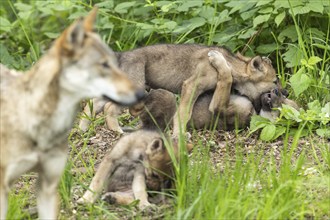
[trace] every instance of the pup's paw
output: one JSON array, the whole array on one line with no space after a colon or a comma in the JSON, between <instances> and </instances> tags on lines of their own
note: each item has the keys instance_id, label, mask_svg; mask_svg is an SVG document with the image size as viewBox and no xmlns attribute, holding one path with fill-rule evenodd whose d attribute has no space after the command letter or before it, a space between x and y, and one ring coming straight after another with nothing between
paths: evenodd
<instances>
[{"instance_id":1,"label":"pup's paw","mask_svg":"<svg viewBox=\"0 0 330 220\"><path fill-rule=\"evenodd\" d=\"M81 204L86 204L91 203L83 197L79 198L79 200L78 198L77 203L83 205Z\"/></svg>"},{"instance_id":2,"label":"pup's paw","mask_svg":"<svg viewBox=\"0 0 330 220\"><path fill-rule=\"evenodd\" d=\"M225 68L229 70L230 68L231 70L230 66L221 52L214 50L212 50L208 52L208 55L210 63L217 69Z\"/></svg>"},{"instance_id":3,"label":"pup's paw","mask_svg":"<svg viewBox=\"0 0 330 220\"><path fill-rule=\"evenodd\" d=\"M110 204L115 204L117 201L115 197L114 197L112 192L109 192L105 193L103 196L102 194L101 200L106 202Z\"/></svg>"}]
</instances>

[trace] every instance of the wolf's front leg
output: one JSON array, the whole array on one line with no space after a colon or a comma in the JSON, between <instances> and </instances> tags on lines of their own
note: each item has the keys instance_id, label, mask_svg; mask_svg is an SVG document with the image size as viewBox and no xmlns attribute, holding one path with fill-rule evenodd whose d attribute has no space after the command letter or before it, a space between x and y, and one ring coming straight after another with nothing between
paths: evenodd
<instances>
[{"instance_id":1,"label":"wolf's front leg","mask_svg":"<svg viewBox=\"0 0 330 220\"><path fill-rule=\"evenodd\" d=\"M151 206L151 205L148 200L148 197L146 185L144 170L144 167L142 166L138 166L140 167L137 167L135 172L134 175L133 183L132 184L132 188L135 199L139 200L139 207L140 209L144 209L149 206Z\"/></svg>"},{"instance_id":2,"label":"wolf's front leg","mask_svg":"<svg viewBox=\"0 0 330 220\"><path fill-rule=\"evenodd\" d=\"M1 174L0 197L0 219L6 219L6 215L8 207L8 190L3 181L4 177L2 176L4 173L1 169Z\"/></svg>"},{"instance_id":3,"label":"wolf's front leg","mask_svg":"<svg viewBox=\"0 0 330 220\"><path fill-rule=\"evenodd\" d=\"M184 132L188 121L190 120L192 113L192 109L198 97L204 92L208 90L215 89L217 81L217 74L213 67L208 63L204 62L200 62L195 69L195 74L194 74L184 82L182 87L181 98L178 109L173 118L173 136L178 138L180 132Z\"/></svg>"},{"instance_id":4,"label":"wolf's front leg","mask_svg":"<svg viewBox=\"0 0 330 220\"><path fill-rule=\"evenodd\" d=\"M60 151L54 151L48 153L41 156L41 168L39 172L39 175L37 183L37 203L38 209L39 219L56 219L58 212L58 206L57 189L60 178L65 167L67 155L65 150L58 152ZM54 149L59 150L56 146Z\"/></svg>"},{"instance_id":5,"label":"wolf's front leg","mask_svg":"<svg viewBox=\"0 0 330 220\"><path fill-rule=\"evenodd\" d=\"M79 204L90 203L94 203L99 196L103 188L107 183L113 170L115 169L114 161L112 157L111 158L111 153L110 151L103 159L94 177L93 178L88 190L87 190L81 198L77 201Z\"/></svg>"},{"instance_id":6,"label":"wolf's front leg","mask_svg":"<svg viewBox=\"0 0 330 220\"><path fill-rule=\"evenodd\" d=\"M109 130L115 131L122 134L123 133L124 133L119 124L118 119L119 115L123 113L123 107L121 107L111 102L108 102L104 107L104 113L107 126Z\"/></svg>"},{"instance_id":7,"label":"wolf's front leg","mask_svg":"<svg viewBox=\"0 0 330 220\"><path fill-rule=\"evenodd\" d=\"M212 98L211 102L209 106L209 109L212 113L225 111L227 107L229 102L231 90L231 88L233 80L231 72L231 67L225 59L225 58L221 52L213 50L211 50L208 54L211 65L217 70L218 74L218 80L215 91Z\"/></svg>"}]
</instances>

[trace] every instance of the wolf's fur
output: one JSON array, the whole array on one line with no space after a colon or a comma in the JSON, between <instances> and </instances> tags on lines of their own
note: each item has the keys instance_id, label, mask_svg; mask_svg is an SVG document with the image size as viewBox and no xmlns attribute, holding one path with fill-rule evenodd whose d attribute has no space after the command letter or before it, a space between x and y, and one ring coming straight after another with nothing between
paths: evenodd
<instances>
[{"instance_id":1,"label":"wolf's fur","mask_svg":"<svg viewBox=\"0 0 330 220\"><path fill-rule=\"evenodd\" d=\"M260 115L272 121L273 121L278 117L280 112L277 108L280 108L283 104L288 105L298 110L299 108L298 104L294 102L294 101L287 98L283 91L277 89L273 89L273 90L267 93L262 94L260 98L261 98L262 108L260 112Z\"/></svg>"},{"instance_id":2,"label":"wolf's fur","mask_svg":"<svg viewBox=\"0 0 330 220\"><path fill-rule=\"evenodd\" d=\"M171 159L169 154L164 144L164 140L161 134L155 131L147 130L140 130L128 134L122 137L113 148L103 159L88 189L82 197L77 201L80 203L94 203L105 186L107 194L106 195L107 199L114 203L123 204L127 205L135 200L140 200L139 207L142 209L150 205L148 198L147 189L155 191L159 191L164 187L164 183L173 177ZM178 146L173 142L174 155L178 154ZM192 146L188 144L186 149L190 150Z\"/></svg>"},{"instance_id":3,"label":"wolf's fur","mask_svg":"<svg viewBox=\"0 0 330 220\"><path fill-rule=\"evenodd\" d=\"M133 104L143 94L127 77L117 66L117 61L113 52L103 43L98 35L93 32L93 26L96 15L96 8L84 19L79 19L64 31L51 48L31 69L24 74L19 74L1 66L1 94L0 98L1 112L1 125L0 136L1 142L0 183L1 205L1 219L5 219L7 208L7 198L10 185L21 175L32 170L38 172L39 176L37 184L37 198L39 219L57 219L57 202L56 189L66 162L67 154L67 135L72 125L81 100L85 98L99 97L104 96L116 102L124 104Z\"/></svg>"},{"instance_id":4,"label":"wolf's fur","mask_svg":"<svg viewBox=\"0 0 330 220\"><path fill-rule=\"evenodd\" d=\"M277 81L275 71L268 59L257 56L253 58L245 57L239 54L234 55L227 50L221 47L209 47L198 45L154 45L134 50L116 54L118 58L120 67L125 71L134 82L141 87L145 86L155 89L161 88L177 94L181 92L181 99L178 109L174 118L174 133L178 134L180 130L180 125L185 126L191 115L192 109L188 107L193 105L199 96L208 90L215 90L212 100L208 108L212 113L222 108L226 109L232 87L237 90L240 94L246 96L253 102L259 100L259 96L263 93L269 91L277 86ZM108 124L108 128L122 132L115 120L114 115L110 121L114 124ZM113 115L120 112L116 106L112 106L108 109ZM88 121L82 120L80 126L84 131L88 126ZM86 108L85 113L91 114Z\"/></svg>"},{"instance_id":5,"label":"wolf's fur","mask_svg":"<svg viewBox=\"0 0 330 220\"><path fill-rule=\"evenodd\" d=\"M188 125L197 129L206 128L212 128L230 130L237 128L243 128L249 125L252 115L257 114L257 113L251 101L246 97L238 95L230 95L230 98L228 106L225 110L219 113L219 119L217 113L213 113L207 108L210 104L212 99L212 92L206 92L199 97L193 107L192 115L191 119L188 123ZM134 116L139 116L142 124L140 128L157 129L164 130L170 123L175 113L176 101L174 94L166 90L160 89L155 90L151 90L149 94L146 97L144 105L141 104L142 108L135 109L136 105L130 108ZM279 108L282 104L286 104L298 109L298 105L293 101L287 98L286 97L280 90L272 90L272 91L261 95L260 97L262 105L262 108L259 114L264 117L273 120L279 115L279 111L274 108ZM166 105L166 109L162 107Z\"/></svg>"}]
</instances>

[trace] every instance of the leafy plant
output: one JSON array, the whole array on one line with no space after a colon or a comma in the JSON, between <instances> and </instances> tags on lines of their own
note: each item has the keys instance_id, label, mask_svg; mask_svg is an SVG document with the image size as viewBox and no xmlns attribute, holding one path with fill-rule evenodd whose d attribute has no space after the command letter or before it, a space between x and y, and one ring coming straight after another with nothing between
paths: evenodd
<instances>
[{"instance_id":1,"label":"leafy plant","mask_svg":"<svg viewBox=\"0 0 330 220\"><path fill-rule=\"evenodd\" d=\"M287 132L291 132L293 135L297 130L293 127L298 127L303 130L302 134L305 135L309 134L316 132L319 136L326 137L330 138L330 131L328 128L330 121L330 102L326 103L322 108L319 101L315 99L315 101L308 104L308 110L300 109L299 111L292 107L287 105L283 105L280 109L281 113L280 117L274 122L271 122L270 120L257 115L253 116L251 120L250 127L250 134L255 132L261 129L260 138L261 140L268 141L274 140Z\"/></svg>"}]
</instances>

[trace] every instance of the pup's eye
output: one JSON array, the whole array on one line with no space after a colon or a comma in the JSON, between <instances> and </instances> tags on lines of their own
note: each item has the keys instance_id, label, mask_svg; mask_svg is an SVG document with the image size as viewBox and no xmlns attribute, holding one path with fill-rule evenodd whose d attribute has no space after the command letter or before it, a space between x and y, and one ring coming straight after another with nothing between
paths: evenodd
<instances>
[{"instance_id":1,"label":"pup's eye","mask_svg":"<svg viewBox=\"0 0 330 220\"><path fill-rule=\"evenodd\" d=\"M279 97L279 93L278 89L275 89L273 90L277 97L278 95Z\"/></svg>"},{"instance_id":2,"label":"pup's eye","mask_svg":"<svg viewBox=\"0 0 330 220\"><path fill-rule=\"evenodd\" d=\"M105 68L110 68L109 64L107 62L103 62L101 65Z\"/></svg>"},{"instance_id":3,"label":"pup's eye","mask_svg":"<svg viewBox=\"0 0 330 220\"><path fill-rule=\"evenodd\" d=\"M151 176L154 178L159 179L160 178L159 175L153 172L152 172Z\"/></svg>"}]
</instances>

